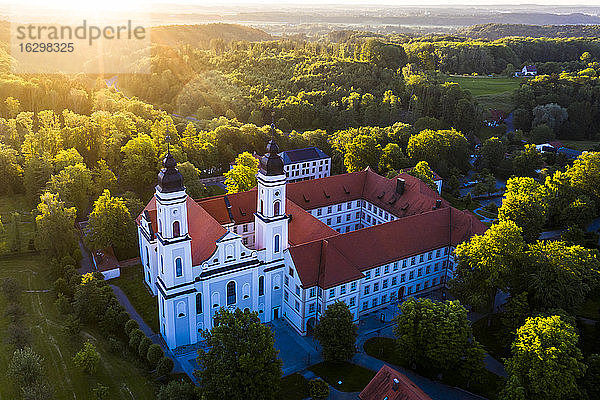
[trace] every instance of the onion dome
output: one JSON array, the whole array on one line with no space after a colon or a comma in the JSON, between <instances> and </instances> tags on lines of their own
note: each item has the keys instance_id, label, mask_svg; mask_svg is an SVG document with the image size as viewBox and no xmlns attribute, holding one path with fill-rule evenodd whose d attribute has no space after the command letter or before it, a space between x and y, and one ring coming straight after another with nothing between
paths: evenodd
<instances>
[{"instance_id":1,"label":"onion dome","mask_svg":"<svg viewBox=\"0 0 600 400\"><path fill-rule=\"evenodd\" d=\"M169 151L163 161L163 167L158 175L158 182L157 189L159 192L166 193L181 191L185 190L183 183L183 177L176 167L177 163Z\"/></svg>"},{"instance_id":2,"label":"onion dome","mask_svg":"<svg viewBox=\"0 0 600 400\"><path fill-rule=\"evenodd\" d=\"M260 172L264 175L271 176L284 175L284 164L283 160L279 155L279 148L275 141L272 138L267 145L266 149L267 153L260 159Z\"/></svg>"}]
</instances>

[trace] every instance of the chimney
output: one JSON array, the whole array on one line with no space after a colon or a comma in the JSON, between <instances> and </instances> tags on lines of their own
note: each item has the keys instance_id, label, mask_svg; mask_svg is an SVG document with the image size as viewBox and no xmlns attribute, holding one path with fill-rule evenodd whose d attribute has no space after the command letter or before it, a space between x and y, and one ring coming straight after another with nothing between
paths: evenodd
<instances>
[{"instance_id":1,"label":"chimney","mask_svg":"<svg viewBox=\"0 0 600 400\"><path fill-rule=\"evenodd\" d=\"M393 385L392 389L395 391L397 391L399 387L399 380L396 378L394 378L393 381Z\"/></svg>"},{"instance_id":2,"label":"chimney","mask_svg":"<svg viewBox=\"0 0 600 400\"><path fill-rule=\"evenodd\" d=\"M405 180L401 178L397 178L396 191L397 194L401 195L404 193L405 189Z\"/></svg>"}]
</instances>

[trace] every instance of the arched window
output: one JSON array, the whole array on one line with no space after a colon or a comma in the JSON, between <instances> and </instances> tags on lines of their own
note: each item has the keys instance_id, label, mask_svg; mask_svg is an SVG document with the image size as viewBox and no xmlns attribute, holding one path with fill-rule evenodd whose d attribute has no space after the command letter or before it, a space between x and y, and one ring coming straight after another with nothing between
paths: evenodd
<instances>
[{"instance_id":1,"label":"arched window","mask_svg":"<svg viewBox=\"0 0 600 400\"><path fill-rule=\"evenodd\" d=\"M185 303L182 301L177 304L177 313L179 318L184 317L185 317Z\"/></svg>"},{"instance_id":2,"label":"arched window","mask_svg":"<svg viewBox=\"0 0 600 400\"><path fill-rule=\"evenodd\" d=\"M280 212L280 201L278 200L276 200L273 205L274 212L274 216L279 216Z\"/></svg>"},{"instance_id":3,"label":"arched window","mask_svg":"<svg viewBox=\"0 0 600 400\"><path fill-rule=\"evenodd\" d=\"M176 275L177 277L181 277L183 275L182 266L182 259L180 258L176 258L175 263Z\"/></svg>"},{"instance_id":4,"label":"arched window","mask_svg":"<svg viewBox=\"0 0 600 400\"><path fill-rule=\"evenodd\" d=\"M236 285L234 281L230 281L227 285L227 304L228 306L236 303Z\"/></svg>"},{"instance_id":5,"label":"arched window","mask_svg":"<svg viewBox=\"0 0 600 400\"><path fill-rule=\"evenodd\" d=\"M149 267L149 252L148 247L145 248L146 254L146 266Z\"/></svg>"},{"instance_id":6,"label":"arched window","mask_svg":"<svg viewBox=\"0 0 600 400\"><path fill-rule=\"evenodd\" d=\"M218 292L214 292L212 296L212 303L213 308L215 308L219 307L219 303L220 301L219 297L220 297Z\"/></svg>"},{"instance_id":7,"label":"arched window","mask_svg":"<svg viewBox=\"0 0 600 400\"><path fill-rule=\"evenodd\" d=\"M263 201L261 198L260 203L260 213L263 214Z\"/></svg>"},{"instance_id":8,"label":"arched window","mask_svg":"<svg viewBox=\"0 0 600 400\"><path fill-rule=\"evenodd\" d=\"M201 314L202 312L202 293L197 293L196 298L196 312L197 314Z\"/></svg>"},{"instance_id":9,"label":"arched window","mask_svg":"<svg viewBox=\"0 0 600 400\"><path fill-rule=\"evenodd\" d=\"M180 225L179 221L175 221L173 224L173 237L179 237L180 235Z\"/></svg>"},{"instance_id":10,"label":"arched window","mask_svg":"<svg viewBox=\"0 0 600 400\"><path fill-rule=\"evenodd\" d=\"M243 285L242 291L243 299L248 299L250 295L250 285L247 283Z\"/></svg>"},{"instance_id":11,"label":"arched window","mask_svg":"<svg viewBox=\"0 0 600 400\"><path fill-rule=\"evenodd\" d=\"M258 282L258 288L259 296L263 296L264 294L264 276L260 276Z\"/></svg>"},{"instance_id":12,"label":"arched window","mask_svg":"<svg viewBox=\"0 0 600 400\"><path fill-rule=\"evenodd\" d=\"M274 243L273 245L274 253L278 253L280 250L280 237L277 233L274 237Z\"/></svg>"},{"instance_id":13,"label":"arched window","mask_svg":"<svg viewBox=\"0 0 600 400\"><path fill-rule=\"evenodd\" d=\"M164 274L164 266L163 257L162 254L160 258L161 266L161 273Z\"/></svg>"},{"instance_id":14,"label":"arched window","mask_svg":"<svg viewBox=\"0 0 600 400\"><path fill-rule=\"evenodd\" d=\"M230 244L226 246L226 258L227 260L235 258L234 257L234 246L231 244Z\"/></svg>"},{"instance_id":15,"label":"arched window","mask_svg":"<svg viewBox=\"0 0 600 400\"><path fill-rule=\"evenodd\" d=\"M162 221L159 217L158 222L158 232L162 234Z\"/></svg>"}]
</instances>

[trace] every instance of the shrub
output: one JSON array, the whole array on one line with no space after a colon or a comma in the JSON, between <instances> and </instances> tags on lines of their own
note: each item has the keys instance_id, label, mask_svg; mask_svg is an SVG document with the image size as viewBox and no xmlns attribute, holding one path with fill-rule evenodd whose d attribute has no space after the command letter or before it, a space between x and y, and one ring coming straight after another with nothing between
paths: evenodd
<instances>
[{"instance_id":1,"label":"shrub","mask_svg":"<svg viewBox=\"0 0 600 400\"><path fill-rule=\"evenodd\" d=\"M129 346L134 349L137 350L139 346L140 342L145 336L143 332L139 329L135 329L130 332L129 338Z\"/></svg>"},{"instance_id":2,"label":"shrub","mask_svg":"<svg viewBox=\"0 0 600 400\"><path fill-rule=\"evenodd\" d=\"M108 400L109 392L109 387L105 386L100 383L99 382L93 390L92 388L92 392L94 393L96 400Z\"/></svg>"},{"instance_id":3,"label":"shrub","mask_svg":"<svg viewBox=\"0 0 600 400\"><path fill-rule=\"evenodd\" d=\"M10 318L12 322L17 322L21 320L23 315L24 315L24 311L20 304L18 303L9 303L6 308L5 313L6 316Z\"/></svg>"},{"instance_id":4,"label":"shrub","mask_svg":"<svg viewBox=\"0 0 600 400\"><path fill-rule=\"evenodd\" d=\"M8 343L12 345L18 349L22 349L29 345L31 337L30 332L26 327L19 323L11 323L8 328Z\"/></svg>"},{"instance_id":5,"label":"shrub","mask_svg":"<svg viewBox=\"0 0 600 400\"><path fill-rule=\"evenodd\" d=\"M190 383L185 382L171 381L166 385L161 387L159 391L157 396L157 400L194 400L199 399L198 393L194 385Z\"/></svg>"},{"instance_id":6,"label":"shrub","mask_svg":"<svg viewBox=\"0 0 600 400\"><path fill-rule=\"evenodd\" d=\"M138 353L141 358L146 359L147 353L149 348L152 344L152 340L147 337L144 337L140 342L138 348Z\"/></svg>"},{"instance_id":7,"label":"shrub","mask_svg":"<svg viewBox=\"0 0 600 400\"><path fill-rule=\"evenodd\" d=\"M83 349L78 352L74 357L73 360L76 366L83 370L86 373L90 375L95 373L98 365L100 361L100 356L95 347L89 340L84 345Z\"/></svg>"},{"instance_id":8,"label":"shrub","mask_svg":"<svg viewBox=\"0 0 600 400\"><path fill-rule=\"evenodd\" d=\"M56 301L55 300L55 305L56 307L60 313L65 315L73 312L73 309L71 304L68 298L62 293L58 293L58 297Z\"/></svg>"},{"instance_id":9,"label":"shrub","mask_svg":"<svg viewBox=\"0 0 600 400\"><path fill-rule=\"evenodd\" d=\"M173 369L174 365L174 364L173 360L167 357L162 357L159 361L156 368L156 372L159 377L162 376L170 374Z\"/></svg>"},{"instance_id":10,"label":"shrub","mask_svg":"<svg viewBox=\"0 0 600 400\"><path fill-rule=\"evenodd\" d=\"M8 277L3 279L0 285L0 289L8 301L13 302L17 301L21 293L22 289L18 281L13 278Z\"/></svg>"},{"instance_id":11,"label":"shrub","mask_svg":"<svg viewBox=\"0 0 600 400\"><path fill-rule=\"evenodd\" d=\"M32 385L28 386L22 388L23 400L49 400L53 399L53 390L51 386L45 382L37 382Z\"/></svg>"},{"instance_id":12,"label":"shrub","mask_svg":"<svg viewBox=\"0 0 600 400\"><path fill-rule=\"evenodd\" d=\"M164 354L159 344L153 344L151 345L150 345L147 352L147 356L146 356L152 367L156 367L159 360L161 360L164 355Z\"/></svg>"},{"instance_id":13,"label":"shrub","mask_svg":"<svg viewBox=\"0 0 600 400\"><path fill-rule=\"evenodd\" d=\"M123 351L123 343L119 340L112 336L108 338L108 350L113 354L121 354Z\"/></svg>"},{"instance_id":14,"label":"shrub","mask_svg":"<svg viewBox=\"0 0 600 400\"><path fill-rule=\"evenodd\" d=\"M309 394L312 400L324 400L328 398L330 390L328 385L323 379L319 378L315 378L309 381Z\"/></svg>"},{"instance_id":15,"label":"shrub","mask_svg":"<svg viewBox=\"0 0 600 400\"><path fill-rule=\"evenodd\" d=\"M11 360L8 366L8 375L13 377L21 386L30 386L39 381L43 373L43 369L42 365L43 361L42 357L36 353L29 347L24 347L26 348L15 350L15 351Z\"/></svg>"},{"instance_id":16,"label":"shrub","mask_svg":"<svg viewBox=\"0 0 600 400\"><path fill-rule=\"evenodd\" d=\"M69 314L66 318L64 322L63 331L68 335L75 336L79 334L81 330L81 324L79 318L73 314Z\"/></svg>"},{"instance_id":17,"label":"shrub","mask_svg":"<svg viewBox=\"0 0 600 400\"><path fill-rule=\"evenodd\" d=\"M139 329L139 325L136 320L130 319L125 323L125 333L126 333L128 337L132 331L136 329Z\"/></svg>"}]
</instances>

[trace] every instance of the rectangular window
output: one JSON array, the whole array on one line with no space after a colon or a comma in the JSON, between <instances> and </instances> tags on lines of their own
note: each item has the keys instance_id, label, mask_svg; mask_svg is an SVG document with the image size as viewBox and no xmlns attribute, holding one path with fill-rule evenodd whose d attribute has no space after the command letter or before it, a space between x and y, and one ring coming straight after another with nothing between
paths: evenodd
<instances>
[{"instance_id":1,"label":"rectangular window","mask_svg":"<svg viewBox=\"0 0 600 400\"><path fill-rule=\"evenodd\" d=\"M233 232L236 233L237 233L237 226L234 226L233 228Z\"/></svg>"},{"instance_id":2,"label":"rectangular window","mask_svg":"<svg viewBox=\"0 0 600 400\"><path fill-rule=\"evenodd\" d=\"M416 290L415 288L416 292L417 292L421 290L421 286L422 285L418 284L416 286Z\"/></svg>"},{"instance_id":3,"label":"rectangular window","mask_svg":"<svg viewBox=\"0 0 600 400\"><path fill-rule=\"evenodd\" d=\"M314 287L310 289L310 293L309 293L311 298L314 297L315 297L316 293L316 291Z\"/></svg>"},{"instance_id":4,"label":"rectangular window","mask_svg":"<svg viewBox=\"0 0 600 400\"><path fill-rule=\"evenodd\" d=\"M373 287L373 291L376 292L379 290L379 283L374 283Z\"/></svg>"},{"instance_id":5,"label":"rectangular window","mask_svg":"<svg viewBox=\"0 0 600 400\"><path fill-rule=\"evenodd\" d=\"M312 302L309 306L309 313L314 313L315 309L315 304L313 303Z\"/></svg>"},{"instance_id":6,"label":"rectangular window","mask_svg":"<svg viewBox=\"0 0 600 400\"><path fill-rule=\"evenodd\" d=\"M432 281L432 286L438 285L437 284L437 278L434 278Z\"/></svg>"},{"instance_id":7,"label":"rectangular window","mask_svg":"<svg viewBox=\"0 0 600 400\"><path fill-rule=\"evenodd\" d=\"M425 281L424 284L424 288L428 288L429 286L429 281Z\"/></svg>"},{"instance_id":8,"label":"rectangular window","mask_svg":"<svg viewBox=\"0 0 600 400\"><path fill-rule=\"evenodd\" d=\"M317 305L317 313L320 313L321 311L321 305L319 302Z\"/></svg>"},{"instance_id":9,"label":"rectangular window","mask_svg":"<svg viewBox=\"0 0 600 400\"><path fill-rule=\"evenodd\" d=\"M349 221L351 218L351 214L347 214L346 217L346 221Z\"/></svg>"},{"instance_id":10,"label":"rectangular window","mask_svg":"<svg viewBox=\"0 0 600 400\"><path fill-rule=\"evenodd\" d=\"M296 311L299 311L300 309L300 303L297 301L295 301L295 307Z\"/></svg>"},{"instance_id":11,"label":"rectangular window","mask_svg":"<svg viewBox=\"0 0 600 400\"><path fill-rule=\"evenodd\" d=\"M363 310L367 309L368 307L368 301L364 301L363 304Z\"/></svg>"},{"instance_id":12,"label":"rectangular window","mask_svg":"<svg viewBox=\"0 0 600 400\"><path fill-rule=\"evenodd\" d=\"M341 286L340 289L340 295L344 295L346 292L346 286L345 284Z\"/></svg>"},{"instance_id":13,"label":"rectangular window","mask_svg":"<svg viewBox=\"0 0 600 400\"><path fill-rule=\"evenodd\" d=\"M448 253L448 248L444 248L444 255L447 255Z\"/></svg>"},{"instance_id":14,"label":"rectangular window","mask_svg":"<svg viewBox=\"0 0 600 400\"><path fill-rule=\"evenodd\" d=\"M422 268L419 268L418 271L418 275L416 276L421 277L422 275Z\"/></svg>"},{"instance_id":15,"label":"rectangular window","mask_svg":"<svg viewBox=\"0 0 600 400\"><path fill-rule=\"evenodd\" d=\"M336 223L341 223L341 216L337 216L336 221Z\"/></svg>"},{"instance_id":16,"label":"rectangular window","mask_svg":"<svg viewBox=\"0 0 600 400\"><path fill-rule=\"evenodd\" d=\"M349 305L350 307L354 307L355 305L355 297L352 297L350 300Z\"/></svg>"},{"instance_id":17,"label":"rectangular window","mask_svg":"<svg viewBox=\"0 0 600 400\"><path fill-rule=\"evenodd\" d=\"M337 209L337 211L342 211L342 205L340 204L338 204Z\"/></svg>"},{"instance_id":18,"label":"rectangular window","mask_svg":"<svg viewBox=\"0 0 600 400\"><path fill-rule=\"evenodd\" d=\"M385 265L384 269L384 273L386 274L389 273L389 265Z\"/></svg>"},{"instance_id":19,"label":"rectangular window","mask_svg":"<svg viewBox=\"0 0 600 400\"><path fill-rule=\"evenodd\" d=\"M351 285L350 289L351 291L355 291L357 287L357 286L356 282L352 282Z\"/></svg>"},{"instance_id":20,"label":"rectangular window","mask_svg":"<svg viewBox=\"0 0 600 400\"><path fill-rule=\"evenodd\" d=\"M333 207L329 206L327 208L327 212L329 215L332 211L332 208Z\"/></svg>"},{"instance_id":21,"label":"rectangular window","mask_svg":"<svg viewBox=\"0 0 600 400\"><path fill-rule=\"evenodd\" d=\"M364 287L364 295L368 295L369 293L369 287L368 285Z\"/></svg>"},{"instance_id":22,"label":"rectangular window","mask_svg":"<svg viewBox=\"0 0 600 400\"><path fill-rule=\"evenodd\" d=\"M439 249L437 250L436 251L436 257L440 257L440 249Z\"/></svg>"},{"instance_id":23,"label":"rectangular window","mask_svg":"<svg viewBox=\"0 0 600 400\"><path fill-rule=\"evenodd\" d=\"M348 202L347 205L347 209L351 209L352 205L352 202Z\"/></svg>"},{"instance_id":24,"label":"rectangular window","mask_svg":"<svg viewBox=\"0 0 600 400\"><path fill-rule=\"evenodd\" d=\"M317 210L317 216L321 216L322 214L322 209L320 208L318 209Z\"/></svg>"},{"instance_id":25,"label":"rectangular window","mask_svg":"<svg viewBox=\"0 0 600 400\"><path fill-rule=\"evenodd\" d=\"M294 272L292 268L290 267L288 272L291 277L295 276L294 275Z\"/></svg>"},{"instance_id":26,"label":"rectangular window","mask_svg":"<svg viewBox=\"0 0 600 400\"><path fill-rule=\"evenodd\" d=\"M395 277L392 277L391 284L393 286L395 286L397 283L397 277L393 276Z\"/></svg>"},{"instance_id":27,"label":"rectangular window","mask_svg":"<svg viewBox=\"0 0 600 400\"><path fill-rule=\"evenodd\" d=\"M402 265L403 268L406 268L407 266L407 260L403 260Z\"/></svg>"},{"instance_id":28,"label":"rectangular window","mask_svg":"<svg viewBox=\"0 0 600 400\"><path fill-rule=\"evenodd\" d=\"M431 250L428 254L428 260L431 260L432 258L432 254Z\"/></svg>"},{"instance_id":29,"label":"rectangular window","mask_svg":"<svg viewBox=\"0 0 600 400\"><path fill-rule=\"evenodd\" d=\"M439 263L435 263L434 267L434 271L438 271L439 269Z\"/></svg>"},{"instance_id":30,"label":"rectangular window","mask_svg":"<svg viewBox=\"0 0 600 400\"><path fill-rule=\"evenodd\" d=\"M426 274L429 274L430 272L430 265L426 266Z\"/></svg>"},{"instance_id":31,"label":"rectangular window","mask_svg":"<svg viewBox=\"0 0 600 400\"><path fill-rule=\"evenodd\" d=\"M300 296L300 288L297 284L295 287L295 291L297 296Z\"/></svg>"},{"instance_id":32,"label":"rectangular window","mask_svg":"<svg viewBox=\"0 0 600 400\"><path fill-rule=\"evenodd\" d=\"M329 294L329 298L331 298L335 297L335 288L331 289L330 288Z\"/></svg>"},{"instance_id":33,"label":"rectangular window","mask_svg":"<svg viewBox=\"0 0 600 400\"><path fill-rule=\"evenodd\" d=\"M249 238L245 237L243 239L243 244L246 245L248 244L248 239Z\"/></svg>"},{"instance_id":34,"label":"rectangular window","mask_svg":"<svg viewBox=\"0 0 600 400\"><path fill-rule=\"evenodd\" d=\"M287 291L284 292L284 297L285 301L288 301L289 299L289 295Z\"/></svg>"},{"instance_id":35,"label":"rectangular window","mask_svg":"<svg viewBox=\"0 0 600 400\"><path fill-rule=\"evenodd\" d=\"M402 274L401 277L400 282L405 282L406 274Z\"/></svg>"},{"instance_id":36,"label":"rectangular window","mask_svg":"<svg viewBox=\"0 0 600 400\"><path fill-rule=\"evenodd\" d=\"M360 213L358 212L356 212L355 217L357 219L361 218L360 217Z\"/></svg>"},{"instance_id":37,"label":"rectangular window","mask_svg":"<svg viewBox=\"0 0 600 400\"><path fill-rule=\"evenodd\" d=\"M289 277L287 276L285 276L284 280L285 286L288 286L289 284Z\"/></svg>"},{"instance_id":38,"label":"rectangular window","mask_svg":"<svg viewBox=\"0 0 600 400\"><path fill-rule=\"evenodd\" d=\"M415 279L414 278L414 271L410 271L409 276L409 280Z\"/></svg>"},{"instance_id":39,"label":"rectangular window","mask_svg":"<svg viewBox=\"0 0 600 400\"><path fill-rule=\"evenodd\" d=\"M424 256L422 253L419 257L419 262L423 262L424 260Z\"/></svg>"},{"instance_id":40,"label":"rectangular window","mask_svg":"<svg viewBox=\"0 0 600 400\"><path fill-rule=\"evenodd\" d=\"M398 262L394 262L393 265L393 271L397 271L398 269Z\"/></svg>"},{"instance_id":41,"label":"rectangular window","mask_svg":"<svg viewBox=\"0 0 600 400\"><path fill-rule=\"evenodd\" d=\"M327 218L326 223L327 225L331 225L331 218Z\"/></svg>"},{"instance_id":42,"label":"rectangular window","mask_svg":"<svg viewBox=\"0 0 600 400\"><path fill-rule=\"evenodd\" d=\"M381 302L382 304L386 302L387 300L387 295L382 295L381 300Z\"/></svg>"},{"instance_id":43,"label":"rectangular window","mask_svg":"<svg viewBox=\"0 0 600 400\"><path fill-rule=\"evenodd\" d=\"M413 288L411 285L408 289L408 294L412 294Z\"/></svg>"},{"instance_id":44,"label":"rectangular window","mask_svg":"<svg viewBox=\"0 0 600 400\"><path fill-rule=\"evenodd\" d=\"M386 280L383 280L382 287L384 289L386 289L388 286L388 279L384 279Z\"/></svg>"},{"instance_id":45,"label":"rectangular window","mask_svg":"<svg viewBox=\"0 0 600 400\"><path fill-rule=\"evenodd\" d=\"M372 299L372 307L378 306L377 305L377 298L373 298L375 299Z\"/></svg>"},{"instance_id":46,"label":"rectangular window","mask_svg":"<svg viewBox=\"0 0 600 400\"><path fill-rule=\"evenodd\" d=\"M411 265L415 265L416 259L416 257L412 257L411 260Z\"/></svg>"},{"instance_id":47,"label":"rectangular window","mask_svg":"<svg viewBox=\"0 0 600 400\"><path fill-rule=\"evenodd\" d=\"M245 224L243 226L243 232L248 232L248 226L249 225Z\"/></svg>"},{"instance_id":48,"label":"rectangular window","mask_svg":"<svg viewBox=\"0 0 600 400\"><path fill-rule=\"evenodd\" d=\"M365 271L365 279L368 279L366 280L370 279L371 275L371 271L367 271L366 273Z\"/></svg>"},{"instance_id":49,"label":"rectangular window","mask_svg":"<svg viewBox=\"0 0 600 400\"><path fill-rule=\"evenodd\" d=\"M378 266L375 271L375 275L376 277L380 276L380 269Z\"/></svg>"}]
</instances>

